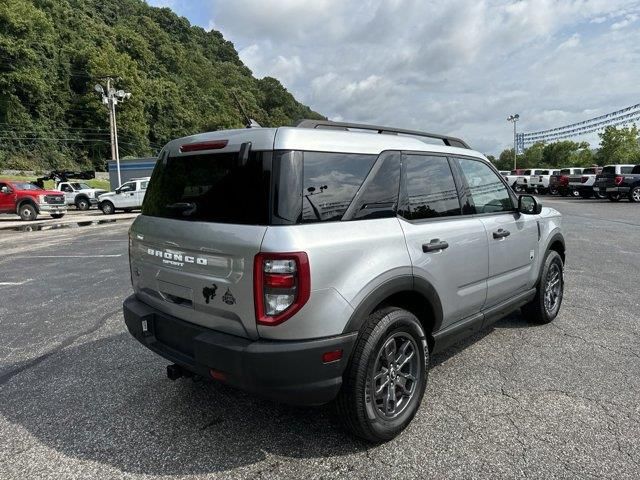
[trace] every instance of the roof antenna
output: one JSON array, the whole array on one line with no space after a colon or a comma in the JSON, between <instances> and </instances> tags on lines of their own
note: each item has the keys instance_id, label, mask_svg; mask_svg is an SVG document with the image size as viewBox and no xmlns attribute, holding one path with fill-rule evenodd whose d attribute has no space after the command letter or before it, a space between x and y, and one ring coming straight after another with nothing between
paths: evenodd
<instances>
[{"instance_id":1,"label":"roof antenna","mask_svg":"<svg viewBox=\"0 0 640 480\"><path fill-rule=\"evenodd\" d=\"M231 91L232 94L243 116L245 117L246 121L245 128L261 128L261 125L257 122L249 117L244 109L242 104L234 91Z\"/></svg>"}]
</instances>

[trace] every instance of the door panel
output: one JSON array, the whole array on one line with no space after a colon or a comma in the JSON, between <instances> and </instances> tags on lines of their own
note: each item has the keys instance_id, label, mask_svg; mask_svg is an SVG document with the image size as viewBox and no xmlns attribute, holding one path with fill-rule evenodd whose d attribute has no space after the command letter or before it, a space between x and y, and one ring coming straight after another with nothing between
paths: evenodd
<instances>
[{"instance_id":1,"label":"door panel","mask_svg":"<svg viewBox=\"0 0 640 480\"><path fill-rule=\"evenodd\" d=\"M460 216L455 219L417 223L400 220L402 226L413 267L414 276L425 279L434 286L441 300L443 311L443 328L482 309L486 298L486 279L488 272L487 238L484 226L478 218ZM442 251L423 252L423 245L429 243L434 239L448 242L448 247Z\"/></svg>"},{"instance_id":2,"label":"door panel","mask_svg":"<svg viewBox=\"0 0 640 480\"><path fill-rule=\"evenodd\" d=\"M538 253L537 248L537 217L533 215L516 214L515 212L481 218L486 229L489 248L489 272L487 298L486 306L492 306L530 288L531 270L535 262L535 258ZM501 230L509 232L509 236L495 239L493 235Z\"/></svg>"}]
</instances>

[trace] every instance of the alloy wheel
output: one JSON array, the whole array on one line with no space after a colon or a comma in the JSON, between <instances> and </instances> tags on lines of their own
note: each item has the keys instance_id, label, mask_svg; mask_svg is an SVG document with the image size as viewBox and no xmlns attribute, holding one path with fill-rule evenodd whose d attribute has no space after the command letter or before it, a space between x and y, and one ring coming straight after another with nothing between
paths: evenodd
<instances>
[{"instance_id":1,"label":"alloy wheel","mask_svg":"<svg viewBox=\"0 0 640 480\"><path fill-rule=\"evenodd\" d=\"M547 273L544 294L544 303L545 309L548 315L553 315L558 307L562 296L562 273L558 263L552 263Z\"/></svg>"}]
</instances>

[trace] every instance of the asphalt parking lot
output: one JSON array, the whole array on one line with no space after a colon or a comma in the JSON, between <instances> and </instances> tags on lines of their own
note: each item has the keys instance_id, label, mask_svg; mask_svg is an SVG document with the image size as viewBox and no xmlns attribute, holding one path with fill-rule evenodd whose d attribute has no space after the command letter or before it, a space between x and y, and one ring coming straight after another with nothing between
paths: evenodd
<instances>
[{"instance_id":1,"label":"asphalt parking lot","mask_svg":"<svg viewBox=\"0 0 640 480\"><path fill-rule=\"evenodd\" d=\"M167 380L164 371L167 362L141 346L125 331L120 306L130 290L126 235L131 219L79 229L24 232L0 230L0 478L149 478L153 477L274 478L522 478L640 478L640 206L619 202L542 197L543 203L563 212L567 247L566 290L561 314L551 325L532 326L516 313L471 339L433 358L426 397L415 419L404 435L376 448L348 437L335 423L331 407L304 409L275 404L214 383Z\"/></svg>"}]
</instances>

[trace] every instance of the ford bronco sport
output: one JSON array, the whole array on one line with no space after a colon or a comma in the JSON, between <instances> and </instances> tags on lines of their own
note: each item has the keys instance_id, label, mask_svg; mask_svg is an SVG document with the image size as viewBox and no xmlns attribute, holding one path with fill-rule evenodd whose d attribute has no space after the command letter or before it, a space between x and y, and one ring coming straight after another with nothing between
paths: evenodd
<instances>
[{"instance_id":1,"label":"ford bronco sport","mask_svg":"<svg viewBox=\"0 0 640 480\"><path fill-rule=\"evenodd\" d=\"M557 316L562 300L565 251L560 214L529 195L517 197L487 159L457 138L375 126L306 120L296 127L256 128L207 133L170 141L159 155L140 214L130 229L130 265L134 294L124 301L124 319L131 334L147 347L173 363L166 369L170 379L196 375L210 378L284 402L311 405L335 401L340 417L351 432L371 442L387 441L401 432L414 417L424 394L430 355L481 329L518 308L533 322L548 323Z\"/></svg>"}]
</instances>

